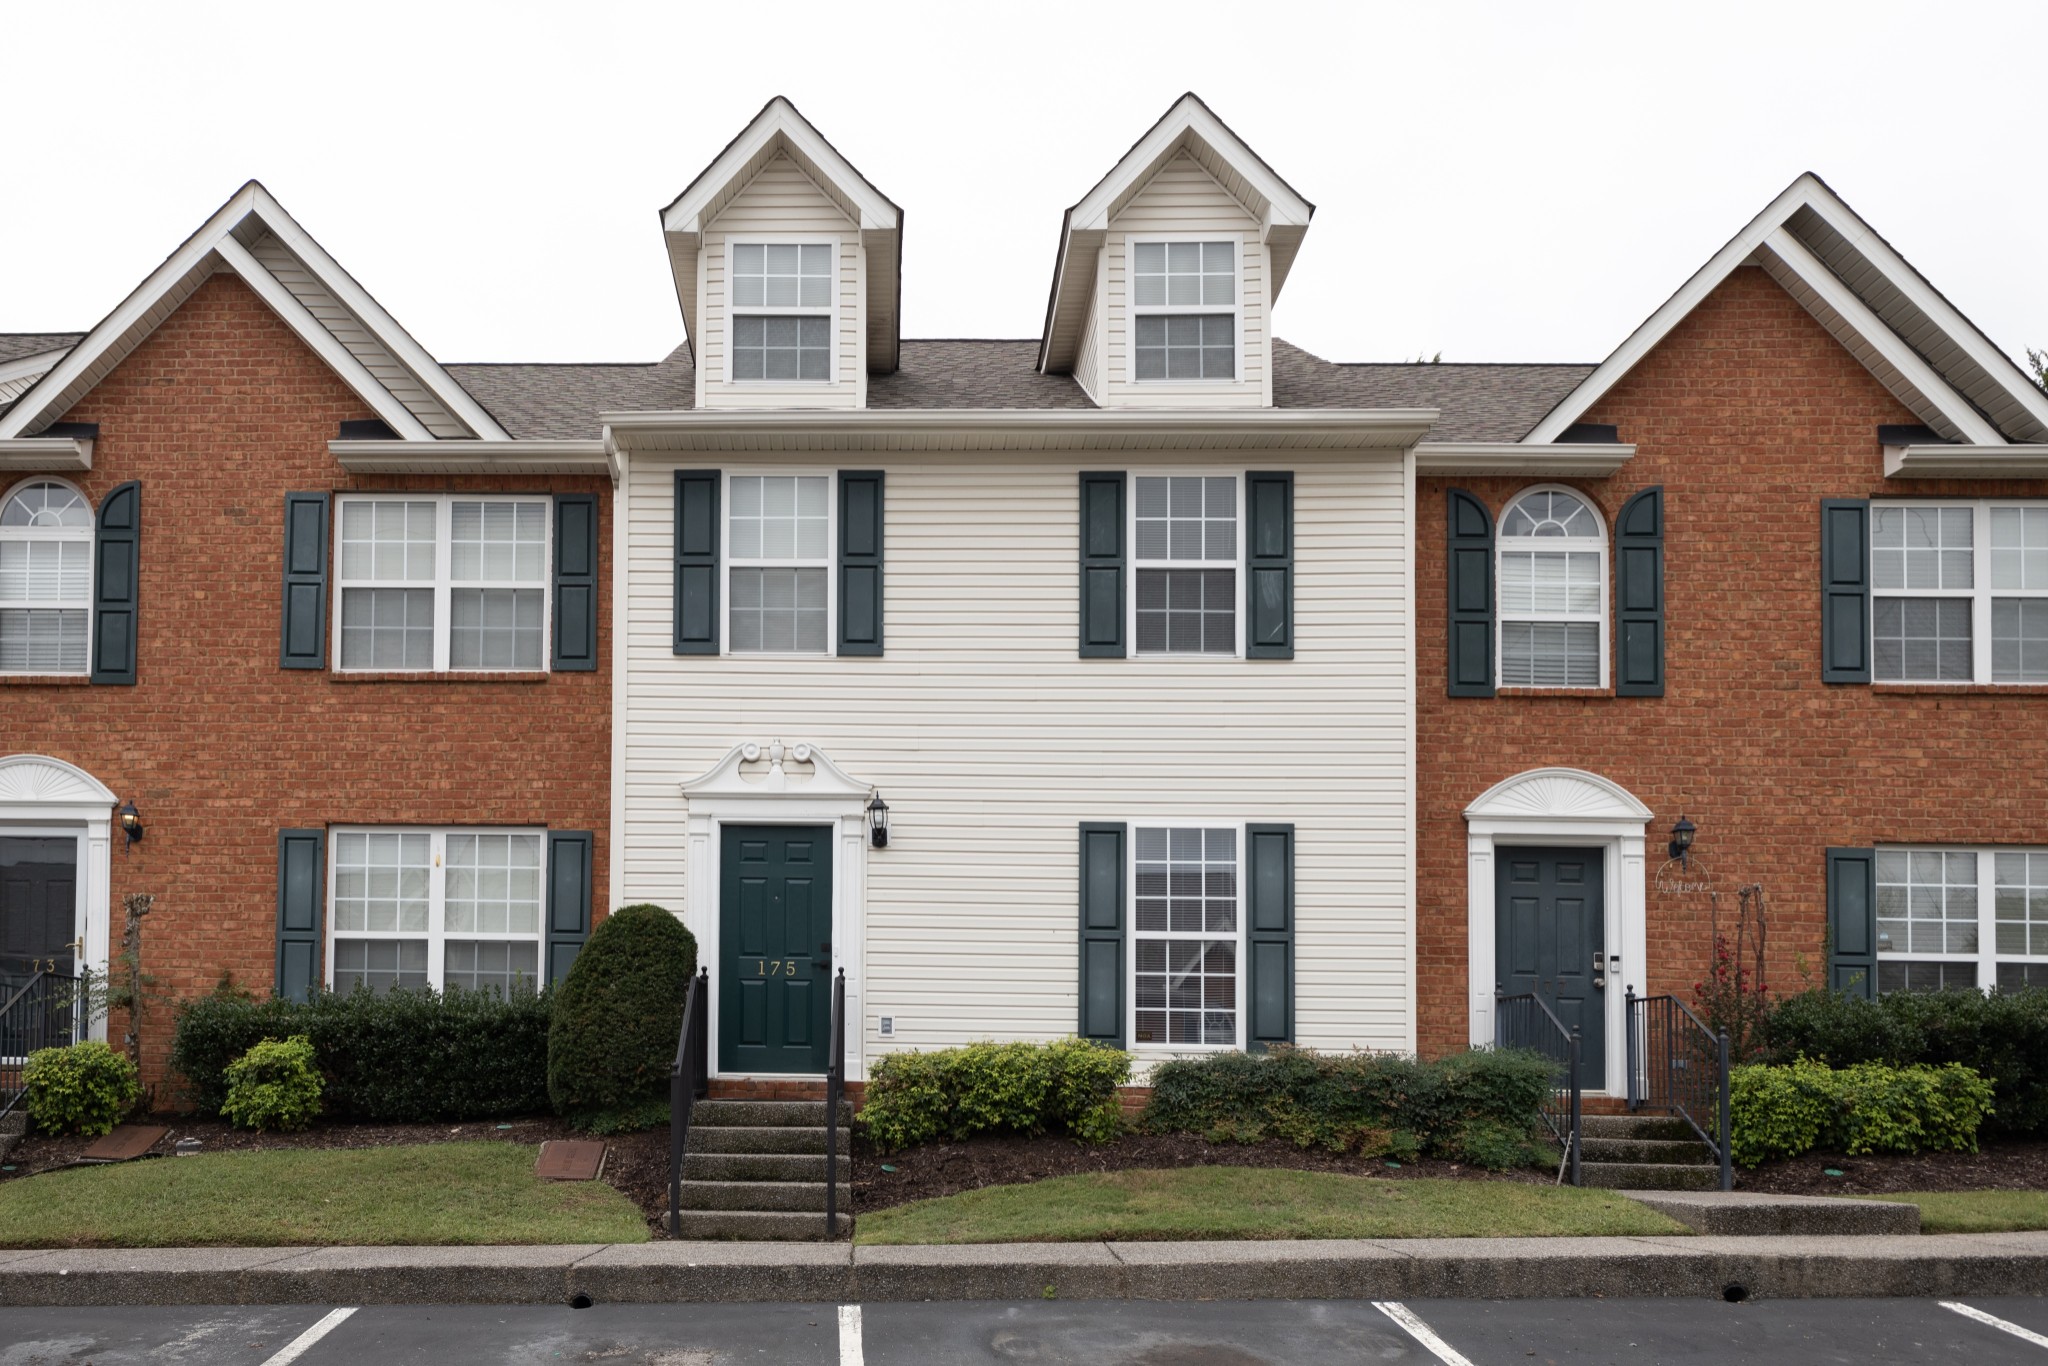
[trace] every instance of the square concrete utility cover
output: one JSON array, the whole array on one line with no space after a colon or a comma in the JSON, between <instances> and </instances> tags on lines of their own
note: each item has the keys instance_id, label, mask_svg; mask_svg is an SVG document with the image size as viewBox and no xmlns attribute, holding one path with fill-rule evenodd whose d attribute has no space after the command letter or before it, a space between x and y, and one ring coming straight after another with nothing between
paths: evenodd
<instances>
[{"instance_id":1,"label":"square concrete utility cover","mask_svg":"<svg viewBox=\"0 0 2048 1366\"><path fill-rule=\"evenodd\" d=\"M144 1155L168 1132L167 1128L159 1126L120 1125L90 1145L81 1156L81 1160L91 1162L117 1162L130 1160Z\"/></svg>"},{"instance_id":2,"label":"square concrete utility cover","mask_svg":"<svg viewBox=\"0 0 2048 1366\"><path fill-rule=\"evenodd\" d=\"M542 1144L536 1167L536 1175L542 1179L565 1181L584 1181L596 1179L601 1171L606 1153L606 1146L602 1141L580 1140L550 1140Z\"/></svg>"}]
</instances>

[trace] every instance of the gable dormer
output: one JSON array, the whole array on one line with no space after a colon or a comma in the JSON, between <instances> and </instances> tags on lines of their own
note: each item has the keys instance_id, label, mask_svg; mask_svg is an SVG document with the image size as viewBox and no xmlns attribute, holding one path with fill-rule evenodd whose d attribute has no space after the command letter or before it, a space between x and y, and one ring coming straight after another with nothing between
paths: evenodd
<instances>
[{"instance_id":1,"label":"gable dormer","mask_svg":"<svg viewBox=\"0 0 2048 1366\"><path fill-rule=\"evenodd\" d=\"M775 97L661 215L675 283L695 364L698 408L856 408L866 406L867 376L894 371L898 359L902 211L853 167L784 97Z\"/></svg>"},{"instance_id":2,"label":"gable dormer","mask_svg":"<svg viewBox=\"0 0 2048 1366\"><path fill-rule=\"evenodd\" d=\"M1271 314L1315 208L1292 189L1193 93L1183 96L1083 199L1066 212L1039 358L1041 372L1071 375L1103 407L1268 407L1272 405Z\"/></svg>"}]
</instances>

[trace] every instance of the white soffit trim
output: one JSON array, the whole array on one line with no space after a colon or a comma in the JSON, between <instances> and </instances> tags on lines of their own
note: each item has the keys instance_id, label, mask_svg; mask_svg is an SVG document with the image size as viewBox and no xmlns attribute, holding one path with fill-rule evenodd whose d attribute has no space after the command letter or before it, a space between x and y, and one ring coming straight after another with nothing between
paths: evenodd
<instances>
[{"instance_id":1,"label":"white soffit trim","mask_svg":"<svg viewBox=\"0 0 2048 1366\"><path fill-rule=\"evenodd\" d=\"M0 364L0 401L4 401L4 386L17 381L37 378L54 368L70 348L65 348L17 358Z\"/></svg>"},{"instance_id":2,"label":"white soffit trim","mask_svg":"<svg viewBox=\"0 0 2048 1366\"><path fill-rule=\"evenodd\" d=\"M0 471L41 472L83 472L91 470L93 445L91 438L43 437L0 439Z\"/></svg>"},{"instance_id":3,"label":"white soffit trim","mask_svg":"<svg viewBox=\"0 0 2048 1366\"><path fill-rule=\"evenodd\" d=\"M2048 444L1951 445L1947 444L1884 447L1886 477L1891 478L2039 479L2048 476Z\"/></svg>"},{"instance_id":4,"label":"white soffit trim","mask_svg":"<svg viewBox=\"0 0 2048 1366\"><path fill-rule=\"evenodd\" d=\"M1553 442L1586 414L1720 284L1761 250L1793 272L1820 297L1853 299L1862 325L1855 332L1874 354L1913 354L1919 369L1933 383L1914 387L1932 410L1922 417L1938 417L1972 440L2003 441L1979 413L1936 374L1840 280L1787 232L1785 225L1801 207L1812 207L1834 223L1848 222L1872 239L1877 236L1811 172L1802 174L1723 247L1524 438L1533 445ZM1886 252L1903 276L1914 274L1895 254ZM1903 285L1888 274L1888 283ZM1795 254L1784 243L1800 247Z\"/></svg>"},{"instance_id":5,"label":"white soffit trim","mask_svg":"<svg viewBox=\"0 0 2048 1366\"><path fill-rule=\"evenodd\" d=\"M1471 476L1485 475L1607 477L1619 471L1637 452L1633 443L1555 443L1539 445L1524 443L1424 442L1415 447L1417 476L1446 475Z\"/></svg>"},{"instance_id":6,"label":"white soffit trim","mask_svg":"<svg viewBox=\"0 0 2048 1366\"><path fill-rule=\"evenodd\" d=\"M343 468L358 473L497 474L595 474L611 472L604 440L569 441L509 441L474 442L431 440L420 441L338 440L328 442L329 451Z\"/></svg>"}]
</instances>

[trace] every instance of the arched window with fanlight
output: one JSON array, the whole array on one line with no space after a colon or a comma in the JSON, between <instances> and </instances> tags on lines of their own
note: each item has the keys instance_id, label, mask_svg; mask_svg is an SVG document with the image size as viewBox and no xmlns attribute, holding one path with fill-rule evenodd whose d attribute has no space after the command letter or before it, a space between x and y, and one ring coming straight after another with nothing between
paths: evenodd
<instances>
[{"instance_id":1,"label":"arched window with fanlight","mask_svg":"<svg viewBox=\"0 0 2048 1366\"><path fill-rule=\"evenodd\" d=\"M83 674L89 672L94 518L84 496L66 483L39 479L16 488L0 502L0 673Z\"/></svg>"},{"instance_id":2,"label":"arched window with fanlight","mask_svg":"<svg viewBox=\"0 0 2048 1366\"><path fill-rule=\"evenodd\" d=\"M1498 575L1499 683L1500 687L1599 688L1606 684L1606 615L1608 562L1605 527L1589 500L1569 490L1539 487L1520 494L1501 515L1497 537Z\"/></svg>"}]
</instances>

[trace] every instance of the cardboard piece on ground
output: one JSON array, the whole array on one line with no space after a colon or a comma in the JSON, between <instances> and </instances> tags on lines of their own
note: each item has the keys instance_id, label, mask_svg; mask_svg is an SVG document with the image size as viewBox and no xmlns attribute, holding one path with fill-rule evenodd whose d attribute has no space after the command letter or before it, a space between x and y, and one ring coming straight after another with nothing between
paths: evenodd
<instances>
[{"instance_id":1,"label":"cardboard piece on ground","mask_svg":"<svg viewBox=\"0 0 2048 1366\"><path fill-rule=\"evenodd\" d=\"M169 1132L165 1126L125 1125L118 1126L89 1146L81 1156L81 1160L97 1162L119 1162L141 1157Z\"/></svg>"},{"instance_id":2,"label":"cardboard piece on ground","mask_svg":"<svg viewBox=\"0 0 2048 1366\"><path fill-rule=\"evenodd\" d=\"M606 1155L606 1146L602 1141L586 1140L549 1140L542 1144L536 1167L536 1175L542 1179L568 1181L584 1181L597 1179Z\"/></svg>"}]
</instances>

